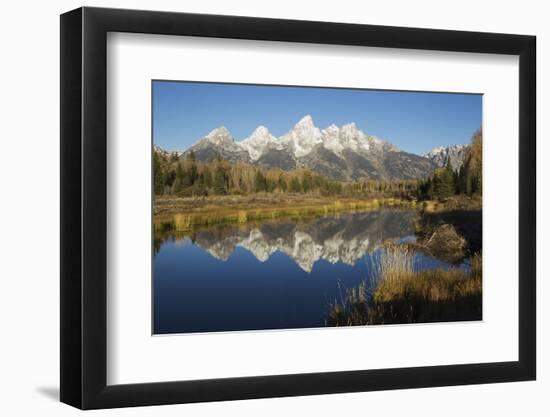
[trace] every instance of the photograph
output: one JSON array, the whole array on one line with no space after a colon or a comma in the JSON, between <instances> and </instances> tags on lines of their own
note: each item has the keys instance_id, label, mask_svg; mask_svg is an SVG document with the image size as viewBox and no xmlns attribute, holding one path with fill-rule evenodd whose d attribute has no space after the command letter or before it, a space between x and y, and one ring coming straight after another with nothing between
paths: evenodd
<instances>
[{"instance_id":1,"label":"photograph","mask_svg":"<svg viewBox=\"0 0 550 417\"><path fill-rule=\"evenodd\" d=\"M152 84L153 296L153 334L170 334L469 321L482 321L482 94L449 93L153 80Z\"/></svg>"}]
</instances>

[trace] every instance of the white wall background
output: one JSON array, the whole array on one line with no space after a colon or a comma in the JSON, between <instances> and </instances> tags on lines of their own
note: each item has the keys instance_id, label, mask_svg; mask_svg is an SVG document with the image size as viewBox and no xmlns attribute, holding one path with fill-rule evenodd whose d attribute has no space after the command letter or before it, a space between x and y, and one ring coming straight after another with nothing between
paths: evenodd
<instances>
[{"instance_id":1,"label":"white wall background","mask_svg":"<svg viewBox=\"0 0 550 417\"><path fill-rule=\"evenodd\" d=\"M3 199L0 205L0 320L2 333L0 347L0 409L2 415L15 416L35 413L64 416L78 414L76 410L58 402L59 288L59 14L82 5L78 1L64 0L55 2L10 2L3 5L1 22L0 107L1 145L0 180ZM550 210L550 194L543 189L550 179L550 165L542 166L550 148L541 138L549 135L550 123L543 119L550 94L550 83L543 73L550 74L550 32L543 2L533 0L484 2L465 0L460 2L422 1L355 2L346 0L324 4L319 1L300 1L207 0L182 2L165 0L89 1L85 5L302 19L465 30L533 34L538 36L538 83L539 243L538 256L541 261L550 250L550 221L540 213ZM538 308L539 360L537 382L320 396L100 411L93 415L165 416L182 414L204 416L308 415L329 416L352 414L425 416L514 415L544 416L550 414L550 406L547 396L550 391L549 336L550 303L545 302L550 293L550 267L539 262Z\"/></svg>"}]
</instances>

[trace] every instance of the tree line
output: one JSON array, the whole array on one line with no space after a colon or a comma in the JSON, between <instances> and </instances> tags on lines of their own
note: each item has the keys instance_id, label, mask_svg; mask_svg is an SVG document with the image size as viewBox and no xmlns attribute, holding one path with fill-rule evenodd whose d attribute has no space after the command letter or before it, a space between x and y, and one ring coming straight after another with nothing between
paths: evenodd
<instances>
[{"instance_id":1,"label":"tree line","mask_svg":"<svg viewBox=\"0 0 550 417\"><path fill-rule=\"evenodd\" d=\"M473 136L463 163L458 171L453 169L449 160L444 168L436 169L432 176L425 180L419 181L418 188L419 198L423 200L445 199L460 194L471 196L482 196L482 132L480 128Z\"/></svg>"},{"instance_id":2,"label":"tree line","mask_svg":"<svg viewBox=\"0 0 550 417\"><path fill-rule=\"evenodd\" d=\"M369 194L390 194L396 197L413 197L418 192L418 180L398 180L392 181L370 180L350 181L346 182L331 180L315 172L305 168L286 171L279 169L268 169L242 163L232 163L218 158L208 162L200 162L196 160L195 154L191 152L182 160L174 154L153 153L154 189L156 195L192 196L264 193L316 194L326 196L335 195L342 196L346 195L353 196Z\"/></svg>"}]
</instances>

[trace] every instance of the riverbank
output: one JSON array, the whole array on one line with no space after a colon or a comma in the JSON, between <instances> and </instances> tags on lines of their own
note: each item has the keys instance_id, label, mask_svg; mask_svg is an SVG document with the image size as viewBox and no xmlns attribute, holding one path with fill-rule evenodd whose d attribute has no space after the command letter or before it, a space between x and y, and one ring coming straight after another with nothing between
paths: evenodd
<instances>
[{"instance_id":1,"label":"riverbank","mask_svg":"<svg viewBox=\"0 0 550 417\"><path fill-rule=\"evenodd\" d=\"M156 230L171 229L178 231L185 231L197 226L224 223L245 223L259 220L285 218L301 218L311 216L321 216L344 212L353 212L375 210L386 207L399 208L421 208L423 204L413 200L405 200L393 198L335 198L319 196L286 194L282 195L266 194L256 194L248 196L228 196L173 198L161 197L155 199L154 210L154 222Z\"/></svg>"},{"instance_id":2,"label":"riverbank","mask_svg":"<svg viewBox=\"0 0 550 417\"><path fill-rule=\"evenodd\" d=\"M153 206L155 230L167 230L186 231L196 226L200 226L224 223L246 223L252 221L271 219L289 218L293 219L314 216L321 216L345 212L353 212L375 210L389 207L394 208L417 209L427 216L438 217L446 217L443 213L481 211L481 198L475 199L463 196L458 196L442 201L420 201L387 197L371 198L343 197L339 198L316 195L260 193L249 195L239 195L196 197L156 197Z\"/></svg>"}]
</instances>

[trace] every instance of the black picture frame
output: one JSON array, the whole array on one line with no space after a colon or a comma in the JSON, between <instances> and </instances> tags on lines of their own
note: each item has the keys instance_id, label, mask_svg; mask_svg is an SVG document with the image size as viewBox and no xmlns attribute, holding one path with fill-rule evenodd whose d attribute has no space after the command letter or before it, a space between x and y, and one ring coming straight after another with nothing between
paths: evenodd
<instances>
[{"instance_id":1,"label":"black picture frame","mask_svg":"<svg viewBox=\"0 0 550 417\"><path fill-rule=\"evenodd\" d=\"M88 409L305 395L534 380L536 376L536 118L536 38L531 36L273 19L95 8L84 7L61 15L61 310L61 401L82 409ZM121 32L362 46L517 55L519 59L519 307L519 361L505 362L250 377L119 385L107 386L107 303L106 267L107 221L107 180L106 41L108 32Z\"/></svg>"}]
</instances>

